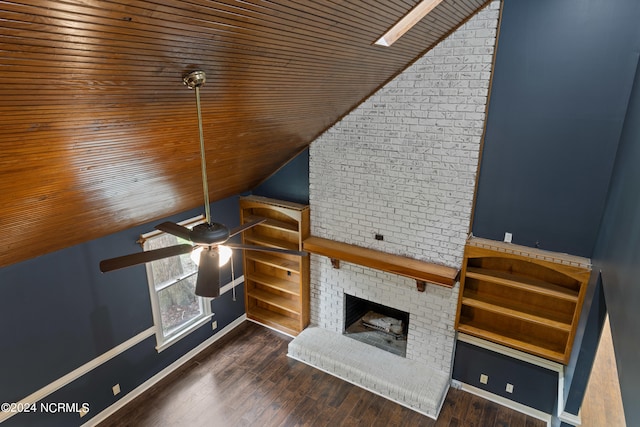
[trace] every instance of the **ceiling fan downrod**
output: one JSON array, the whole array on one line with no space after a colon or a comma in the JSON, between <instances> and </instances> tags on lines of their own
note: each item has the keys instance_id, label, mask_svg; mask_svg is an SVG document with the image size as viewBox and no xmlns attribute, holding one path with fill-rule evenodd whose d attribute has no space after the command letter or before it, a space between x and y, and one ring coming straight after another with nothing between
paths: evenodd
<instances>
[{"instance_id":1,"label":"ceiling fan downrod","mask_svg":"<svg viewBox=\"0 0 640 427\"><path fill-rule=\"evenodd\" d=\"M213 298L219 296L219 281L220 263L224 263L224 253L234 249L282 253L301 256L307 254L301 251L244 244L226 243L230 238L264 222L266 218L255 219L230 229L223 224L212 222L210 213L208 185L206 166L202 119L199 93L199 89L205 82L206 77L204 71L194 71L183 77L183 82L191 89L195 89L200 141L201 165L204 194L206 223L199 224L190 229L174 222L167 221L155 226L156 229L190 242L173 246L139 252L100 261L100 271L105 272L171 257L200 251L195 293L196 295Z\"/></svg>"},{"instance_id":2,"label":"ceiling fan downrod","mask_svg":"<svg viewBox=\"0 0 640 427\"><path fill-rule=\"evenodd\" d=\"M204 85L206 78L205 72L201 70L196 70L183 77L184 84L191 89L195 89L197 113L199 132L201 159L201 167L203 186L205 210L205 219L207 224L211 224L208 183L206 169L205 148L204 143L203 130L200 101L199 88Z\"/></svg>"}]
</instances>

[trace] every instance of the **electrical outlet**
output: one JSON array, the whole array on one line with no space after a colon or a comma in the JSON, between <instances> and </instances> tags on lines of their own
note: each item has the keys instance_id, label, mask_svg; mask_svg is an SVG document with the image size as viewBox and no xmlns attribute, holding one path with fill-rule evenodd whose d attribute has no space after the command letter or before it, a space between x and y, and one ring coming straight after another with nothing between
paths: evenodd
<instances>
[{"instance_id":1,"label":"electrical outlet","mask_svg":"<svg viewBox=\"0 0 640 427\"><path fill-rule=\"evenodd\" d=\"M117 384L112 387L113 394L114 396L118 395L121 391L120 386L121 385Z\"/></svg>"},{"instance_id":2,"label":"electrical outlet","mask_svg":"<svg viewBox=\"0 0 640 427\"><path fill-rule=\"evenodd\" d=\"M508 232L506 232L505 231L504 242L509 243L513 242L512 241L512 233Z\"/></svg>"},{"instance_id":3,"label":"electrical outlet","mask_svg":"<svg viewBox=\"0 0 640 427\"><path fill-rule=\"evenodd\" d=\"M487 384L489 379L487 375L483 374L481 374L480 377L480 383L485 384Z\"/></svg>"},{"instance_id":4,"label":"electrical outlet","mask_svg":"<svg viewBox=\"0 0 640 427\"><path fill-rule=\"evenodd\" d=\"M212 323L212 329L215 330L218 328L217 322L215 319Z\"/></svg>"},{"instance_id":5,"label":"electrical outlet","mask_svg":"<svg viewBox=\"0 0 640 427\"><path fill-rule=\"evenodd\" d=\"M506 392L509 393L513 393L514 386L512 384L508 383L506 385Z\"/></svg>"}]
</instances>

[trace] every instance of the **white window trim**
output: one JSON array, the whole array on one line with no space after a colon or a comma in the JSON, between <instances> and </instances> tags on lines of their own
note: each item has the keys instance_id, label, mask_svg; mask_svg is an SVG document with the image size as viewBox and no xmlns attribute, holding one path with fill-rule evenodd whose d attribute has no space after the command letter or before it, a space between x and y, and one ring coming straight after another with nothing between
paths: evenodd
<instances>
[{"instance_id":1,"label":"white window trim","mask_svg":"<svg viewBox=\"0 0 640 427\"><path fill-rule=\"evenodd\" d=\"M163 344L158 344L156 347L157 352L159 353L169 347L205 324L216 314L212 312L205 317L201 317L192 324L190 324L178 333L164 340ZM236 286L244 282L244 277L243 275L228 283L220 289L220 295L221 295L231 290ZM210 307L212 299L210 298L203 298L206 304ZM158 331L160 328L160 335L163 335L160 327L156 325L156 338L158 335ZM213 322L211 327L215 329L215 328Z\"/></svg>"},{"instance_id":2,"label":"white window trim","mask_svg":"<svg viewBox=\"0 0 640 427\"><path fill-rule=\"evenodd\" d=\"M160 343L158 340L162 335L161 327L155 325L157 344L156 349L159 354L161 352L188 335L205 324L213 317L215 313L211 312L203 316L198 317L195 321L181 329L176 333L166 338ZM203 302L210 307L210 301Z\"/></svg>"},{"instance_id":3,"label":"white window trim","mask_svg":"<svg viewBox=\"0 0 640 427\"><path fill-rule=\"evenodd\" d=\"M158 354L209 321L214 315L211 309L211 298L206 298L200 297L203 310L203 314L189 322L182 325L173 333L165 338L162 328L161 312L158 295L158 291L170 286L176 282L168 282L158 290L153 281L151 267L150 263L146 263L146 271L153 316L156 339L156 349ZM180 222L177 224L187 227L192 227L198 224L205 222L204 216L200 215ZM159 230L155 230L140 236L139 243L144 246L145 241L165 233Z\"/></svg>"}]
</instances>

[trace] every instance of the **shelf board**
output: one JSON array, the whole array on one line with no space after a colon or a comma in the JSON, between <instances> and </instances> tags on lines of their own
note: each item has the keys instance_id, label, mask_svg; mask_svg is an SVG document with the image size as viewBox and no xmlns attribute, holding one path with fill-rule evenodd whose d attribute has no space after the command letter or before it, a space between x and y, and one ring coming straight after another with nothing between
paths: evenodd
<instances>
[{"instance_id":1,"label":"shelf board","mask_svg":"<svg viewBox=\"0 0 640 427\"><path fill-rule=\"evenodd\" d=\"M245 256L246 259L261 263L266 265L283 270L292 272L299 273L300 269L299 262L288 259L278 256L271 255L267 253L254 251L246 251Z\"/></svg>"},{"instance_id":2,"label":"shelf board","mask_svg":"<svg viewBox=\"0 0 640 427\"><path fill-rule=\"evenodd\" d=\"M506 336L504 334L492 332L480 326L477 326L472 323L465 323L461 318L458 327L458 331L485 339L513 348L533 354L551 360L561 363L566 364L568 360L568 355L565 359L565 354L561 351L549 348L541 344L530 343L529 337Z\"/></svg>"},{"instance_id":3,"label":"shelf board","mask_svg":"<svg viewBox=\"0 0 640 427\"><path fill-rule=\"evenodd\" d=\"M541 263L555 264L557 266L562 266L565 273L574 267L580 269L583 273L591 270L591 260L588 258L561 253L509 243L481 238L474 236L468 240L468 247L475 248L481 250L488 250L498 252L504 257L523 258Z\"/></svg>"},{"instance_id":4,"label":"shelf board","mask_svg":"<svg viewBox=\"0 0 640 427\"><path fill-rule=\"evenodd\" d=\"M245 280L250 280L291 295L300 296L299 284L294 282L288 281L284 279L279 278L258 273L253 273Z\"/></svg>"},{"instance_id":5,"label":"shelf board","mask_svg":"<svg viewBox=\"0 0 640 427\"><path fill-rule=\"evenodd\" d=\"M246 233L244 236L245 243L252 243L264 246L278 248L293 250L299 250L298 244L285 241L264 236Z\"/></svg>"},{"instance_id":6,"label":"shelf board","mask_svg":"<svg viewBox=\"0 0 640 427\"><path fill-rule=\"evenodd\" d=\"M266 219L267 220L257 225L262 226L293 233L298 233L298 225L294 223L290 223L270 218L267 218L255 215L244 215L245 222L250 222L256 220Z\"/></svg>"},{"instance_id":7,"label":"shelf board","mask_svg":"<svg viewBox=\"0 0 640 427\"><path fill-rule=\"evenodd\" d=\"M244 196L240 198L241 202L243 203L245 208L267 208L275 210L283 210L290 215L291 211L308 211L310 206L288 201L274 199L262 196L250 195L248 196Z\"/></svg>"},{"instance_id":8,"label":"shelf board","mask_svg":"<svg viewBox=\"0 0 640 427\"><path fill-rule=\"evenodd\" d=\"M551 328L560 330L568 333L571 329L571 325L560 321L554 320L550 318L532 314L522 310L522 308L515 308L512 303L511 308L503 303L497 301L491 302L487 302L488 298L483 298L483 300L477 298L463 297L462 300L462 304L464 305L510 317Z\"/></svg>"},{"instance_id":9,"label":"shelf board","mask_svg":"<svg viewBox=\"0 0 640 427\"><path fill-rule=\"evenodd\" d=\"M380 270L447 287L453 287L458 277L458 270L454 268L387 253L318 237L309 237L303 241L303 249L312 253L347 262Z\"/></svg>"},{"instance_id":10,"label":"shelf board","mask_svg":"<svg viewBox=\"0 0 640 427\"><path fill-rule=\"evenodd\" d=\"M300 304L299 300L294 300L272 293L259 289L254 289L246 291L249 298L254 298L261 301L273 306L294 314L299 315L300 311Z\"/></svg>"},{"instance_id":11,"label":"shelf board","mask_svg":"<svg viewBox=\"0 0 640 427\"><path fill-rule=\"evenodd\" d=\"M274 328L290 335L297 336L300 330L300 320L258 307L253 307L247 314L248 318L265 325Z\"/></svg>"},{"instance_id":12,"label":"shelf board","mask_svg":"<svg viewBox=\"0 0 640 427\"><path fill-rule=\"evenodd\" d=\"M502 271L486 269L474 267L467 267L465 277L471 278L485 281L526 291L574 302L578 301L578 292L564 287L533 278L514 274Z\"/></svg>"}]
</instances>

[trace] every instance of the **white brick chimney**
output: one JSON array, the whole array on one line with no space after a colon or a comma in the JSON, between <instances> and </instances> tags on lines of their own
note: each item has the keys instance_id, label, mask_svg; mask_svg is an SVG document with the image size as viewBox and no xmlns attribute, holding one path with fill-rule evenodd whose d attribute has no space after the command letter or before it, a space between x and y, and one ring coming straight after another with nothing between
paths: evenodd
<instances>
[{"instance_id":1,"label":"white brick chimney","mask_svg":"<svg viewBox=\"0 0 640 427\"><path fill-rule=\"evenodd\" d=\"M496 0L310 145L310 195L312 235L459 268L469 227L480 144L484 126L485 112L500 3ZM454 323L458 290L458 285L451 289L429 284L423 293L417 291L413 280L348 263L341 263L340 269L333 269L328 259L314 254L311 259L311 324L342 333L344 325L344 292L411 313L406 358L422 361L445 372L450 372L454 338ZM382 242L374 238L376 233L385 236Z\"/></svg>"}]
</instances>

